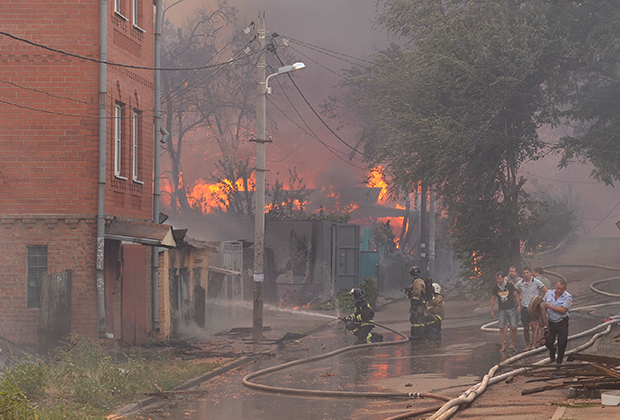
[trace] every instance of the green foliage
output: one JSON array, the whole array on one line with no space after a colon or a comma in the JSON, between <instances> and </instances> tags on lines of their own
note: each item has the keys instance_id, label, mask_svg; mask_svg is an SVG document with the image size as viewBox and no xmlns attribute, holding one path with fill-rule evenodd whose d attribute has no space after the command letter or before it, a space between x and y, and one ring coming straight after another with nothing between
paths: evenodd
<instances>
[{"instance_id":1,"label":"green foliage","mask_svg":"<svg viewBox=\"0 0 620 420\"><path fill-rule=\"evenodd\" d=\"M569 194L559 195L554 193L550 190L541 188L532 194L532 203L529 207L532 213L532 225L529 231L525 245L526 252L538 252L553 248L576 231L580 225L580 218L578 214L577 206Z\"/></svg>"},{"instance_id":2,"label":"green foliage","mask_svg":"<svg viewBox=\"0 0 620 420\"><path fill-rule=\"evenodd\" d=\"M378 222L374 230L374 236L375 242L378 247L386 247L389 251L393 251L395 247L395 240L396 236L393 231L388 219L387 223Z\"/></svg>"},{"instance_id":3,"label":"green foliage","mask_svg":"<svg viewBox=\"0 0 620 420\"><path fill-rule=\"evenodd\" d=\"M363 290L365 300L370 304L373 309L376 309L376 304L378 296L378 292L377 281L375 277L366 277L364 281L361 286L362 292Z\"/></svg>"},{"instance_id":4,"label":"green foliage","mask_svg":"<svg viewBox=\"0 0 620 420\"><path fill-rule=\"evenodd\" d=\"M310 192L306 190L303 178L298 176L296 168L289 170L289 183L288 188L284 188L284 185L277 179L271 191L271 204L267 212L266 217L273 220L298 220L306 215L304 207Z\"/></svg>"},{"instance_id":5,"label":"green foliage","mask_svg":"<svg viewBox=\"0 0 620 420\"><path fill-rule=\"evenodd\" d=\"M34 410L29 404L26 396L9 370L5 368L5 374L4 378L0 384L0 418L4 420L13 420L36 419L38 418Z\"/></svg>"},{"instance_id":6,"label":"green foliage","mask_svg":"<svg viewBox=\"0 0 620 420\"><path fill-rule=\"evenodd\" d=\"M336 299L336 307L339 313L349 313L353 312L354 308L354 300L351 295L349 290L342 290L337 294Z\"/></svg>"},{"instance_id":7,"label":"green foliage","mask_svg":"<svg viewBox=\"0 0 620 420\"><path fill-rule=\"evenodd\" d=\"M597 168L620 175L617 156L620 146L617 135L620 119L606 101L592 101L600 96L595 87L610 86L602 76L607 76L620 89L617 62L619 28L614 24L620 15L620 6L609 2L566 2L491 0L410 1L380 0L377 22L402 41L376 54L372 63L351 69L345 82L347 103L367 119L362 136L370 166L382 164L395 190L416 191L419 185L435 186L443 208L451 218L452 245L463 267L462 277L473 279L473 288L485 289L496 270L520 263L522 243L540 227L529 207L530 201L525 190L526 180L520 175L523 164L539 159L549 152L549 147L539 136L540 127L557 124L564 118L581 119L584 128L601 141L593 144L593 138L581 137L592 147L586 159L595 162L594 152L601 158L607 157L607 167L601 162ZM572 157L583 151L583 145L574 142ZM582 86L588 87L589 97L579 95ZM596 51L587 50L592 43Z\"/></svg>"},{"instance_id":8,"label":"green foliage","mask_svg":"<svg viewBox=\"0 0 620 420\"><path fill-rule=\"evenodd\" d=\"M25 361L16 365L11 369L10 374L15 383L24 394L28 400L36 400L44 396L48 379L46 375L46 370L41 362L35 363Z\"/></svg>"},{"instance_id":9,"label":"green foliage","mask_svg":"<svg viewBox=\"0 0 620 420\"><path fill-rule=\"evenodd\" d=\"M55 358L46 363L22 362L6 373L4 379L0 386L0 418L5 419L76 420L100 418L114 408L141 398L146 393L154 390L153 382L165 390L172 389L187 380L218 367L217 363L187 363L181 360L159 360L147 361L138 351L114 357L98 343L78 335L72 337L70 344L60 350Z\"/></svg>"}]
</instances>

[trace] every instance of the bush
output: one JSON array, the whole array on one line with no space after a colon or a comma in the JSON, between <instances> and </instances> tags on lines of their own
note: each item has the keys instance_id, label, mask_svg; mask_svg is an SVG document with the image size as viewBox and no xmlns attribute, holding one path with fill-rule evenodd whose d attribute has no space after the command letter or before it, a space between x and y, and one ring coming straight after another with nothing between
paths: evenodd
<instances>
[{"instance_id":1,"label":"bush","mask_svg":"<svg viewBox=\"0 0 620 420\"><path fill-rule=\"evenodd\" d=\"M336 308L339 313L343 314L347 313L351 313L354 309L354 300L351 295L349 290L343 290L339 292L336 298Z\"/></svg>"},{"instance_id":2,"label":"bush","mask_svg":"<svg viewBox=\"0 0 620 420\"><path fill-rule=\"evenodd\" d=\"M219 367L221 363L204 362L200 363L190 363L180 360L165 359L148 361L137 351L114 358L100 343L77 335L72 337L70 344L60 349L57 355L51 361L38 363L24 362L17 365L11 370L5 370L5 378L0 384L0 420L66 420L101 419L113 408L138 400L146 393L154 390L153 383L157 383L163 390L169 390L192 378Z\"/></svg>"},{"instance_id":3,"label":"bush","mask_svg":"<svg viewBox=\"0 0 620 420\"><path fill-rule=\"evenodd\" d=\"M365 300L370 304L372 308L376 310L376 304L378 296L378 292L377 281L375 277L366 277L361 287L364 294Z\"/></svg>"},{"instance_id":4,"label":"bush","mask_svg":"<svg viewBox=\"0 0 620 420\"><path fill-rule=\"evenodd\" d=\"M47 379L45 368L41 363L34 363L27 361L25 361L16 365L11 369L10 374L16 385L24 394L28 400L36 400L42 398L45 394Z\"/></svg>"},{"instance_id":5,"label":"bush","mask_svg":"<svg viewBox=\"0 0 620 420\"><path fill-rule=\"evenodd\" d=\"M39 417L35 414L35 411L29 404L26 396L19 387L11 372L5 367L5 376L0 385L0 418L4 420L13 420L36 419Z\"/></svg>"}]
</instances>

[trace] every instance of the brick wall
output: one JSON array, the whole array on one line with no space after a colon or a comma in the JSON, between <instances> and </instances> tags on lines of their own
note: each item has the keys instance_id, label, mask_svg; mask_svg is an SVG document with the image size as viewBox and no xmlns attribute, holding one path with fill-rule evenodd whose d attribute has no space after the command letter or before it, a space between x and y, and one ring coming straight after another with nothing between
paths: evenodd
<instances>
[{"instance_id":1,"label":"brick wall","mask_svg":"<svg viewBox=\"0 0 620 420\"><path fill-rule=\"evenodd\" d=\"M0 102L0 123L3 127L3 146L0 152L0 184L4 197L0 202L0 212L6 214L31 213L96 214L99 155L98 63L54 52L0 35L0 91L4 102ZM109 65L107 89L107 145L106 214L143 219L152 219L153 70ZM3 12L0 16L0 28L16 36L82 57L99 58L98 26L98 0L68 0L62 3L54 0L10 0L3 3ZM142 0L144 4L141 28L136 28L132 22L113 12L113 1L108 1L108 61L136 67L153 67L153 9L149 0ZM116 101L123 104L122 178L114 177L113 108ZM134 109L140 111L138 183L132 179L131 117ZM126 17L131 17L131 2L125 1ZM123 200L111 200L116 192Z\"/></svg>"},{"instance_id":2,"label":"brick wall","mask_svg":"<svg viewBox=\"0 0 620 420\"><path fill-rule=\"evenodd\" d=\"M99 167L99 63L56 52L0 35L0 124L3 128L0 138L0 277L0 334L19 343L35 344L38 309L26 309L26 289L27 246L32 245L48 246L49 272L71 269L73 273L73 309L72 332L95 336L97 331L96 289L95 285L96 231ZM148 69L153 66L153 9L151 0L141 0L142 17L139 29L132 24L132 1L124 0L124 18L113 12L114 1L108 0L108 61L141 68L107 65L107 89L105 213L107 217L118 216L143 220L152 219L153 125L153 71ZM99 0L3 0L0 27L4 32L64 52L97 60L99 56ZM124 105L122 125L123 139L121 178L114 176L113 112L116 101ZM132 176L131 116L134 110L140 111L139 138L139 173L137 183ZM150 316L150 300L146 306Z\"/></svg>"},{"instance_id":3,"label":"brick wall","mask_svg":"<svg viewBox=\"0 0 620 420\"><path fill-rule=\"evenodd\" d=\"M28 245L47 246L48 258L48 273L65 271L69 268L72 272L72 319L71 330L94 338L97 330L96 303L95 264L95 243L89 239L96 233L96 225L93 219L87 220L61 216L14 218L0 216L0 257L0 294L2 301L0 308L0 334L19 344L36 345L39 309L27 307L27 277Z\"/></svg>"}]
</instances>

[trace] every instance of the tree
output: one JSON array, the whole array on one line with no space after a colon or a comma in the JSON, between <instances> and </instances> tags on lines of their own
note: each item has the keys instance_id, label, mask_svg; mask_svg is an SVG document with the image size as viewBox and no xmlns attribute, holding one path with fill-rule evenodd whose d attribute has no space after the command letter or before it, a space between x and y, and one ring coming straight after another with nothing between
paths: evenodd
<instances>
[{"instance_id":1,"label":"tree","mask_svg":"<svg viewBox=\"0 0 620 420\"><path fill-rule=\"evenodd\" d=\"M592 177L609 185L620 179L620 100L620 69L618 65L620 54L620 24L620 4L612 0L586 0L584 1L567 1L558 8L559 19L566 23L567 37L574 46L574 52L570 59L565 85L570 97L560 115L567 126L567 135L560 140L557 150L562 155L561 166L565 167L574 161L593 163Z\"/></svg>"},{"instance_id":2,"label":"tree","mask_svg":"<svg viewBox=\"0 0 620 420\"><path fill-rule=\"evenodd\" d=\"M570 43L558 36L553 2L500 0L440 1L384 0L376 21L403 41L403 46L394 45L375 55L373 64L351 73L345 86L354 91L358 105L373 112L375 128L365 133L367 141L365 150L371 165L383 164L397 185L434 185L452 221L451 231L455 252L462 263L464 277L480 278L481 286L499 269L521 264L521 244L532 221L526 209L528 198L520 168L523 163L538 159L546 151L546 144L539 138L537 129L553 122L558 103L550 86L556 86L558 68L570 54Z\"/></svg>"},{"instance_id":3,"label":"tree","mask_svg":"<svg viewBox=\"0 0 620 420\"><path fill-rule=\"evenodd\" d=\"M171 211L187 211L193 209L187 197L188 186L185 181L183 166L195 168L201 167L210 156L219 156L219 168L223 173L234 172L238 161L237 152L241 143L249 138L254 124L254 100L255 96L254 67L251 63L252 54L247 54L245 50L253 40L252 34L246 36L237 25L235 9L222 2L212 9L202 7L192 13L183 26L175 27L169 20L165 21L163 36L162 67L168 69L162 72L162 109L164 114L163 123L172 136L164 147L170 161L169 183L171 188ZM190 155L182 153L188 147L193 151ZM200 178L194 174L194 179Z\"/></svg>"},{"instance_id":4,"label":"tree","mask_svg":"<svg viewBox=\"0 0 620 420\"><path fill-rule=\"evenodd\" d=\"M167 20L164 30L164 50L162 58L164 70L162 80L164 94L162 98L165 126L172 135L170 141L163 147L170 160L169 177L171 212L187 212L224 211L236 216L251 218L254 213L253 191L255 187L255 178L249 161L248 150L241 146L250 144L255 125L256 77L255 46L252 25L244 30L238 26L235 9L222 2L213 8L202 7L193 12L185 23L177 27ZM288 189L279 180L275 181L270 214L282 218L287 211L289 217L295 214L293 202L303 203L307 194L294 168L290 173ZM277 33L268 38L269 63L277 66ZM278 126L271 118L267 124L274 132ZM188 197L190 191L201 192ZM184 153L188 149L192 152Z\"/></svg>"},{"instance_id":5,"label":"tree","mask_svg":"<svg viewBox=\"0 0 620 420\"><path fill-rule=\"evenodd\" d=\"M524 248L526 252L531 253L548 250L556 246L569 237L574 234L581 225L581 219L578 215L577 208L574 198L568 193L562 194L558 194L549 188L538 187L531 195L532 203L527 207L533 214L533 218L534 222L526 239Z\"/></svg>"}]
</instances>

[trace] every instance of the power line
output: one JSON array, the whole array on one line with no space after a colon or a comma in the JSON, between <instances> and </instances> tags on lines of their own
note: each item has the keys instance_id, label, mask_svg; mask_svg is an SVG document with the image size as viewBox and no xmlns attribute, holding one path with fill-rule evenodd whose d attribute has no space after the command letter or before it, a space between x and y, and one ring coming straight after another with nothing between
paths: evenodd
<instances>
[{"instance_id":1,"label":"power line","mask_svg":"<svg viewBox=\"0 0 620 420\"><path fill-rule=\"evenodd\" d=\"M364 153L361 152L349 144L344 140L327 124L310 103L294 80L288 73L289 78L295 87L298 92L315 115L328 130L341 142L348 147L354 152L359 154L363 157L365 157ZM279 56L276 51L274 52L282 66L284 64Z\"/></svg>"},{"instance_id":2,"label":"power line","mask_svg":"<svg viewBox=\"0 0 620 420\"><path fill-rule=\"evenodd\" d=\"M327 150L339 159L348 164L358 169L365 170L365 168L359 166L346 159L339 155L337 151L336 151L317 136L313 133L308 132L305 128L301 126L287 115L283 110L268 97L269 102L277 109L282 113L285 118L286 118L307 134L307 135L316 140L324 146L325 146Z\"/></svg>"},{"instance_id":3,"label":"power line","mask_svg":"<svg viewBox=\"0 0 620 420\"><path fill-rule=\"evenodd\" d=\"M16 36L4 31L0 31L0 35L2 35L21 42L63 55L87 61L119 67L145 70L176 71L186 71L204 69L214 68L228 65L234 62L249 58L247 57L242 57L235 59L232 58L224 62L207 65L184 68L159 68L143 66L139 66L116 63L109 61L105 61L68 52L45 45ZM248 54L248 56L258 55L263 50L259 50Z\"/></svg>"},{"instance_id":4,"label":"power line","mask_svg":"<svg viewBox=\"0 0 620 420\"><path fill-rule=\"evenodd\" d=\"M578 237L580 237L585 236L596 228L609 218L610 216L616 208L620 205L620 201L618 201L615 205L607 214L604 218L599 221L595 226L591 228L587 231Z\"/></svg>"},{"instance_id":5,"label":"power line","mask_svg":"<svg viewBox=\"0 0 620 420\"><path fill-rule=\"evenodd\" d=\"M290 48L298 53L302 56L321 67L326 70L341 78L346 80L346 77L335 71L329 68L315 60L310 57L297 49L294 47L290 47Z\"/></svg>"},{"instance_id":6,"label":"power line","mask_svg":"<svg viewBox=\"0 0 620 420\"><path fill-rule=\"evenodd\" d=\"M346 62L353 65L357 65L357 63L344 59L347 58L352 59L363 63L372 64L372 62L368 60L352 56L322 47L318 46L288 37L284 37L284 39L313 50Z\"/></svg>"},{"instance_id":7,"label":"power line","mask_svg":"<svg viewBox=\"0 0 620 420\"><path fill-rule=\"evenodd\" d=\"M1 83L9 84L20 89L33 91L39 93L58 99L64 99L70 101L75 102L89 106L97 107L99 105L82 100L74 98L64 96L56 95L46 91L30 87L23 86L13 82L5 80L0 80L0 84Z\"/></svg>"},{"instance_id":8,"label":"power line","mask_svg":"<svg viewBox=\"0 0 620 420\"><path fill-rule=\"evenodd\" d=\"M276 79L276 80L282 89L282 91L290 105L307 128L317 140L327 147L331 149L331 147L329 146L321 140L319 136L316 134L305 120L291 100L284 87L280 80Z\"/></svg>"}]
</instances>

